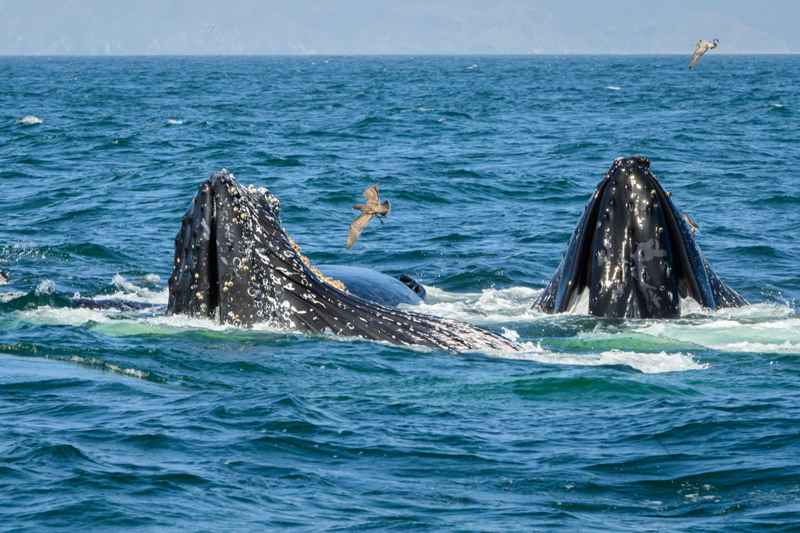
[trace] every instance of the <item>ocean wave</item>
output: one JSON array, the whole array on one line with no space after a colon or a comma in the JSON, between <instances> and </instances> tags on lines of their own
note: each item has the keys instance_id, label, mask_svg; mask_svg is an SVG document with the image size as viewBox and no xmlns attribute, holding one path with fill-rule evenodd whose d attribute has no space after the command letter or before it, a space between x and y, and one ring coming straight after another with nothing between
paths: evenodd
<instances>
[{"instance_id":1,"label":"ocean wave","mask_svg":"<svg viewBox=\"0 0 800 533\"><path fill-rule=\"evenodd\" d=\"M737 246L730 249L729 252L738 256L762 257L765 258L785 258L789 256L787 254L771 246L764 244L759 245L743 246Z\"/></svg>"},{"instance_id":2,"label":"ocean wave","mask_svg":"<svg viewBox=\"0 0 800 533\"><path fill-rule=\"evenodd\" d=\"M262 161L266 165L274 167L296 167L303 166L302 162L299 158L299 156L279 156L263 153L258 155L263 158Z\"/></svg>"},{"instance_id":3,"label":"ocean wave","mask_svg":"<svg viewBox=\"0 0 800 533\"><path fill-rule=\"evenodd\" d=\"M387 117L379 115L370 115L359 120L350 126L356 130L363 129L368 129L373 126L378 125L382 125L387 124L393 121Z\"/></svg>"},{"instance_id":4,"label":"ocean wave","mask_svg":"<svg viewBox=\"0 0 800 533\"><path fill-rule=\"evenodd\" d=\"M456 111L450 111L445 111L441 112L441 115L448 118L461 118L471 120L474 118L469 113Z\"/></svg>"},{"instance_id":5,"label":"ocean wave","mask_svg":"<svg viewBox=\"0 0 800 533\"><path fill-rule=\"evenodd\" d=\"M0 303L7 303L25 296L27 293L20 291L8 291L6 292L0 292Z\"/></svg>"},{"instance_id":6,"label":"ocean wave","mask_svg":"<svg viewBox=\"0 0 800 533\"><path fill-rule=\"evenodd\" d=\"M89 299L98 302L119 302L119 306L109 305L102 309L97 309L76 305L76 299L80 299L80 294L76 293L71 297L57 291L57 285L50 279L41 280L33 291L27 293L16 291L0 299L0 310L16 311L20 319L30 322L48 324L59 324L77 326L92 322L103 323L115 318L127 316L131 314L149 313L147 307L139 309L126 304L131 303L148 304L154 306L165 306L168 299L168 289L155 290L135 285L117 273L112 280L112 284L117 290L111 293L96 295Z\"/></svg>"},{"instance_id":7,"label":"ocean wave","mask_svg":"<svg viewBox=\"0 0 800 533\"><path fill-rule=\"evenodd\" d=\"M122 260L127 258L126 254L110 247L89 242L78 242L55 245L38 245L31 243L21 243L10 245L0 245L0 257L9 262L15 262L30 259L46 259L53 258L65 260L78 257L83 258Z\"/></svg>"},{"instance_id":8,"label":"ocean wave","mask_svg":"<svg viewBox=\"0 0 800 533\"><path fill-rule=\"evenodd\" d=\"M59 360L67 362L74 363L87 367L96 368L125 376L143 380L156 381L161 381L160 379L156 379L149 371L123 366L94 357L86 357L77 355L73 355Z\"/></svg>"},{"instance_id":9,"label":"ocean wave","mask_svg":"<svg viewBox=\"0 0 800 533\"><path fill-rule=\"evenodd\" d=\"M529 360L547 364L579 366L626 366L648 374L686 371L693 370L704 370L710 365L697 362L692 353L648 352L641 352L618 350L613 350L596 353L579 354L558 352L545 349L539 344L525 343L523 352L507 353L502 356L510 359Z\"/></svg>"},{"instance_id":10,"label":"ocean wave","mask_svg":"<svg viewBox=\"0 0 800 533\"><path fill-rule=\"evenodd\" d=\"M19 318L29 323L53 325L62 325L79 326L91 323L100 323L109 322L114 314L119 314L119 311L112 309L103 310L103 311L85 308L57 307L53 307L49 305L44 305L33 309L25 310L19 312Z\"/></svg>"},{"instance_id":11,"label":"ocean wave","mask_svg":"<svg viewBox=\"0 0 800 533\"><path fill-rule=\"evenodd\" d=\"M25 377L31 377L35 381L15 381L8 385L18 389L24 387L40 391L59 388L79 386L88 379L92 379L93 374L77 373L70 368L82 368L155 383L163 383L167 381L165 377L146 369L138 368L126 363L116 362L94 355L84 355L60 353L45 346L22 344L0 345L0 354L7 359L4 363L11 366L12 371L22 372ZM43 380L49 380L45 386ZM29 388L25 383L30 383Z\"/></svg>"},{"instance_id":12,"label":"ocean wave","mask_svg":"<svg viewBox=\"0 0 800 533\"><path fill-rule=\"evenodd\" d=\"M478 172L470 169L458 168L459 169L448 170L446 173L447 176L453 178L480 178L483 176Z\"/></svg>"},{"instance_id":13,"label":"ocean wave","mask_svg":"<svg viewBox=\"0 0 800 533\"><path fill-rule=\"evenodd\" d=\"M705 319L665 321L653 322L635 329L634 331L652 336L671 339L678 342L688 343L723 352L786 353L800 353L800 320L788 306L762 304L738 309L728 309L716 312L708 312Z\"/></svg>"},{"instance_id":14,"label":"ocean wave","mask_svg":"<svg viewBox=\"0 0 800 533\"><path fill-rule=\"evenodd\" d=\"M98 301L120 300L157 305L166 305L168 302L168 289L155 290L135 284L120 274L116 274L112 279L112 286L119 290L112 293L99 295L92 297L93 300ZM161 281L159 277L153 274L148 274L143 279L144 282L152 285L156 285Z\"/></svg>"},{"instance_id":15,"label":"ocean wave","mask_svg":"<svg viewBox=\"0 0 800 533\"><path fill-rule=\"evenodd\" d=\"M750 202L756 205L772 205L776 206L785 205L795 205L800 204L800 195L782 194L780 195L774 195L764 198L753 200Z\"/></svg>"},{"instance_id":16,"label":"ocean wave","mask_svg":"<svg viewBox=\"0 0 800 533\"><path fill-rule=\"evenodd\" d=\"M639 379L637 373L620 373L612 374L608 372L598 373L581 372L576 375L566 372L561 375L546 374L541 376L514 379L509 384L516 395L528 399L548 399L572 401L578 398L591 399L592 402L605 399L640 398L648 399L677 397L697 394L696 390L679 382L668 384ZM609 365L617 367L621 365Z\"/></svg>"},{"instance_id":17,"label":"ocean wave","mask_svg":"<svg viewBox=\"0 0 800 533\"><path fill-rule=\"evenodd\" d=\"M427 295L426 302L412 306L403 306L408 309L451 319L484 324L516 322L542 318L543 314L532 309L532 305L541 290L524 287L515 287L504 289L486 289L478 293L455 293L442 290L435 287L426 286Z\"/></svg>"},{"instance_id":18,"label":"ocean wave","mask_svg":"<svg viewBox=\"0 0 800 533\"><path fill-rule=\"evenodd\" d=\"M40 281L36 288L35 287L34 294L37 296L43 296L50 295L54 294L56 289L55 284L52 280L47 279Z\"/></svg>"},{"instance_id":19,"label":"ocean wave","mask_svg":"<svg viewBox=\"0 0 800 533\"><path fill-rule=\"evenodd\" d=\"M77 447L69 444L46 444L37 446L31 449L12 449L8 455L8 459L13 463L31 463L54 462L58 464L75 466L81 463L95 463Z\"/></svg>"},{"instance_id":20,"label":"ocean wave","mask_svg":"<svg viewBox=\"0 0 800 533\"><path fill-rule=\"evenodd\" d=\"M731 352L800 353L800 320L789 305L761 304L715 311L708 310L687 299L682 306L685 318L674 320L629 320L616 327L585 314L585 310L576 309L572 314L554 315L543 313L532 307L542 290L525 287L491 288L471 293L458 293L427 286L428 297L425 303L401 306L408 310L490 327L500 327L509 338L533 349L529 354L541 362L559 362L589 365L626 364L644 372L659 371L658 361L676 368L697 369L703 365L693 363L692 354L668 352L700 348ZM111 305L103 309L68 306L70 300L59 296L50 284L42 294L10 296L4 305L13 305L19 319L32 323L91 327L110 336L167 335L188 331L224 332L247 336L253 334L287 335L295 332L261 323L247 330L220 323L212 319L162 314L168 298L168 289L151 290L133 283L117 274L111 282L118 291L91 297L98 302L121 302L120 306ZM572 336L547 338L534 345L519 331L527 331L531 326L539 335L579 327ZM131 309L121 304L127 301L158 306L154 308ZM570 355L568 351L592 351L592 356ZM582 330L582 321L596 326L589 330ZM681 362L668 361L674 354ZM542 341L549 351L543 352ZM356 339L336 339L349 342Z\"/></svg>"}]
</instances>

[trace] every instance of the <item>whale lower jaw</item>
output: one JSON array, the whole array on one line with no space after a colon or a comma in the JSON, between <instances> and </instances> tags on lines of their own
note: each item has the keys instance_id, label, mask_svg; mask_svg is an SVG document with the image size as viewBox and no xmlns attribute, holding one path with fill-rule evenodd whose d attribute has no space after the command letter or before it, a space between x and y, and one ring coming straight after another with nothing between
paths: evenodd
<instances>
[{"instance_id":1,"label":"whale lower jaw","mask_svg":"<svg viewBox=\"0 0 800 533\"><path fill-rule=\"evenodd\" d=\"M380 341L409 346L418 345L453 351L504 351L520 349L514 343L495 333L463 323L383 306L341 290L323 279L280 225L279 200L267 190L241 186L230 172L220 171L202 184L183 219L181 228L176 237L173 271L169 281L168 313L216 319L223 323L241 326L263 323L275 328L308 333L325 333Z\"/></svg>"},{"instance_id":2,"label":"whale lower jaw","mask_svg":"<svg viewBox=\"0 0 800 533\"><path fill-rule=\"evenodd\" d=\"M592 315L589 308L590 292L587 288L578 293L573 295L565 312L572 315ZM685 316L698 313L704 307L693 298L690 297L680 298L680 316Z\"/></svg>"}]
</instances>

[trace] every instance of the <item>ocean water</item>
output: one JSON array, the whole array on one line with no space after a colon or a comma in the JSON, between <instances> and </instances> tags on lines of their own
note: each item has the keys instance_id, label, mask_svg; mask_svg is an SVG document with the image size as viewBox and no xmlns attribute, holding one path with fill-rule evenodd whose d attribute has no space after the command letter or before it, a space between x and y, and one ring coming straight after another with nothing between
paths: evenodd
<instances>
[{"instance_id":1,"label":"ocean water","mask_svg":"<svg viewBox=\"0 0 800 533\"><path fill-rule=\"evenodd\" d=\"M494 531L527 530L695 531L793 529L800 519L800 127L800 57L710 55L691 73L680 57L0 58L0 268L12 276L0 290L0 525L2 531L88 531L397 530ZM215 325L207 321L165 316L161 307L140 311L74 309L71 296L166 304L174 235L198 183L223 166L245 183L267 186L282 200L284 224L314 262L365 265L395 275L410 273L428 287L430 299L423 310L516 335L529 349L512 357L409 350L375 343ZM615 156L645 154L663 185L700 226L699 243L717 273L753 303L745 308L713 312L690 306L681 320L603 320L577 314L550 316L531 311L531 303L553 273L586 201ZM352 252L343 248L353 204L370 183L378 183L393 209L385 224L372 224Z\"/></svg>"}]
</instances>

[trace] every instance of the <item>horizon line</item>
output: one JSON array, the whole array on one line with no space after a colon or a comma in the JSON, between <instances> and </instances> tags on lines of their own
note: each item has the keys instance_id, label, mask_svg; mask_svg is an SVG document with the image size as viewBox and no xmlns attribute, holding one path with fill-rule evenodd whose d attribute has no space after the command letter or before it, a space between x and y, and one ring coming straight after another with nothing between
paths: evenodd
<instances>
[{"instance_id":1,"label":"horizon line","mask_svg":"<svg viewBox=\"0 0 800 533\"><path fill-rule=\"evenodd\" d=\"M62 57L88 58L177 57L183 58L200 57L304 57L312 58L331 57L567 57L574 56L581 57L604 56L609 57L632 56L646 57L673 56L691 56L691 52L555 52L551 53L519 52L479 52L469 53L463 52L377 53L294 53L290 52L272 53L229 53L225 52L217 53L66 53L62 52L48 53L10 53L0 52L0 58L39 58ZM798 56L800 52L715 52L713 56Z\"/></svg>"}]
</instances>

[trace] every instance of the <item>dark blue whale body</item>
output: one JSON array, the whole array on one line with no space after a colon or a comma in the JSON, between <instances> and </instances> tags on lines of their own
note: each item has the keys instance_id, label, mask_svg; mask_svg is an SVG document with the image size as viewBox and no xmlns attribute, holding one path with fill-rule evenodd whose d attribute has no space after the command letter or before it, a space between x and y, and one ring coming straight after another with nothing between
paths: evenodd
<instances>
[{"instance_id":1,"label":"dark blue whale body","mask_svg":"<svg viewBox=\"0 0 800 533\"><path fill-rule=\"evenodd\" d=\"M500 335L481 328L446 319L398 309L396 304L418 302L425 290L409 279L402 282L376 272L352 267L327 267L327 275L312 265L285 231L280 223L280 202L267 188L242 187L228 171L220 171L202 184L183 220L176 238L173 271L169 281L168 313L213 318L223 323L242 326L263 323L276 328L311 333L324 333L382 341L400 345L419 345L454 351L518 350L518 346Z\"/></svg>"},{"instance_id":2,"label":"dark blue whale body","mask_svg":"<svg viewBox=\"0 0 800 533\"><path fill-rule=\"evenodd\" d=\"M540 310L551 313L568 311L587 290L589 314L602 317L651 318L674 318L680 316L680 299L690 297L708 309L745 305L746 300L719 279L701 253L690 227L667 193L650 170L650 162L642 156L616 159L588 203L568 245L562 261L555 274L535 305Z\"/></svg>"},{"instance_id":3,"label":"dark blue whale body","mask_svg":"<svg viewBox=\"0 0 800 533\"><path fill-rule=\"evenodd\" d=\"M328 277L342 282L350 293L385 306L395 307L401 304L411 305L420 303L424 300L426 293L425 288L409 276L403 275L398 279L368 268L353 266L331 265L318 265L319 270Z\"/></svg>"}]
</instances>

